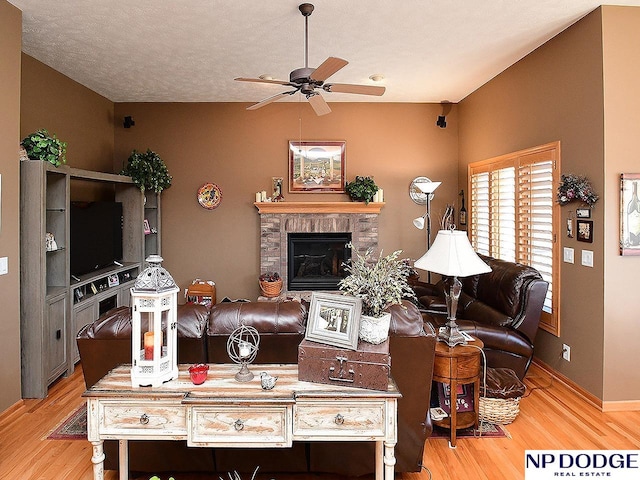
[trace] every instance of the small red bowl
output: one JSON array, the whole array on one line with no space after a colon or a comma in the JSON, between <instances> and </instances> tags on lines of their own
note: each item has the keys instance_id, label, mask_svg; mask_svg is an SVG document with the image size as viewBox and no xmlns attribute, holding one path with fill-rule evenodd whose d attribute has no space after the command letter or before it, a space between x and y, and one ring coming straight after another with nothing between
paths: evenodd
<instances>
[{"instance_id":1,"label":"small red bowl","mask_svg":"<svg viewBox=\"0 0 640 480\"><path fill-rule=\"evenodd\" d=\"M205 382L208 374L209 366L208 364L196 364L189 367L189 372L191 380L195 385L199 385Z\"/></svg>"}]
</instances>

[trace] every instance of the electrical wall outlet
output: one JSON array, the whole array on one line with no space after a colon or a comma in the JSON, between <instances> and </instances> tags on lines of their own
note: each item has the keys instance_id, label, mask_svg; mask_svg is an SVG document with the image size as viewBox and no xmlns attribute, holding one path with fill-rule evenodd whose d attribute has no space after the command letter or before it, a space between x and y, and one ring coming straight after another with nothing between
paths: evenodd
<instances>
[{"instance_id":1,"label":"electrical wall outlet","mask_svg":"<svg viewBox=\"0 0 640 480\"><path fill-rule=\"evenodd\" d=\"M564 262L573 264L574 262L574 249L569 247L564 247L563 254L563 258Z\"/></svg>"},{"instance_id":2,"label":"electrical wall outlet","mask_svg":"<svg viewBox=\"0 0 640 480\"><path fill-rule=\"evenodd\" d=\"M571 349L569 348L571 347L566 344L563 344L562 347L562 358L567 361L570 362Z\"/></svg>"}]
</instances>

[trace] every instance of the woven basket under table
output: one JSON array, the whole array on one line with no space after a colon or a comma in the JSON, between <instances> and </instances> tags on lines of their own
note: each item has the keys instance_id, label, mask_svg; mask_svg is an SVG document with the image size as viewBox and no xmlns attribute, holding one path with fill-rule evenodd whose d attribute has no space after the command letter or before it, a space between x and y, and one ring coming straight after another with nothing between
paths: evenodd
<instances>
[{"instance_id":1,"label":"woven basket under table","mask_svg":"<svg viewBox=\"0 0 640 480\"><path fill-rule=\"evenodd\" d=\"M514 421L519 412L519 407L520 397L514 398L502 399L498 398L480 397L479 402L479 420L494 424L506 425Z\"/></svg>"}]
</instances>

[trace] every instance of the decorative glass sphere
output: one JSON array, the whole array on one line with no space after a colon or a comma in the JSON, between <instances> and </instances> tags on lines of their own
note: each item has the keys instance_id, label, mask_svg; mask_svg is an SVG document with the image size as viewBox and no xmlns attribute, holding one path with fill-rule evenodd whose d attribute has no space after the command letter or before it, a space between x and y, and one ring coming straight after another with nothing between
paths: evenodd
<instances>
[{"instance_id":1,"label":"decorative glass sphere","mask_svg":"<svg viewBox=\"0 0 640 480\"><path fill-rule=\"evenodd\" d=\"M260 339L258 331L253 326L242 325L234 330L229 337L227 343L227 351L229 356L234 363L250 363L255 360L258 350Z\"/></svg>"}]
</instances>

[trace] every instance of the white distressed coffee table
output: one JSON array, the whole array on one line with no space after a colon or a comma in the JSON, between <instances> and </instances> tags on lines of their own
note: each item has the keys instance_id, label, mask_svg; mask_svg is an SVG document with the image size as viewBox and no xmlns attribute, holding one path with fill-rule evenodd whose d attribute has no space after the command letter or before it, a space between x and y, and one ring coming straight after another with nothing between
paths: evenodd
<instances>
[{"instance_id":1,"label":"white distressed coffee table","mask_svg":"<svg viewBox=\"0 0 640 480\"><path fill-rule=\"evenodd\" d=\"M118 366L83 394L87 399L87 419L88 439L92 444L93 480L104 480L104 463L103 441L107 439L119 440L119 467L121 480L128 480L128 440L186 440L190 447L290 447L293 441L376 441L376 480L390 480L394 478L395 448L397 441L397 402L401 395L391 378L387 392L298 381L298 365L252 365L251 369L256 375L251 382L239 383L233 380L239 366L228 364L211 364L207 381L201 385L194 385L189 378L188 365L179 365L179 378L157 387L132 387L129 365ZM279 377L273 390L262 390L258 373L262 371Z\"/></svg>"}]
</instances>

